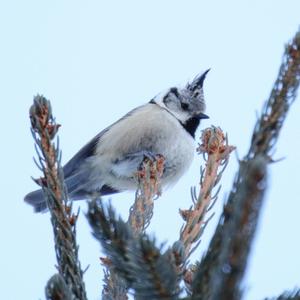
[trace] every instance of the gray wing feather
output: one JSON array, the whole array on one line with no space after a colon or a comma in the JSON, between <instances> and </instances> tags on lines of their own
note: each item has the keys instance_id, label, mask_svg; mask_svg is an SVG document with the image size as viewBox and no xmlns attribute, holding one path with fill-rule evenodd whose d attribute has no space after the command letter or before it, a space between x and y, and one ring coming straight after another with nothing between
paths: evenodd
<instances>
[{"instance_id":1,"label":"gray wing feather","mask_svg":"<svg viewBox=\"0 0 300 300\"><path fill-rule=\"evenodd\" d=\"M95 150L98 143L101 138L101 136L107 132L110 127L108 127L97 135L89 142L76 154L69 160L63 168L64 175L65 179L72 176L77 171L82 164L87 158L92 156L95 154Z\"/></svg>"},{"instance_id":2,"label":"gray wing feather","mask_svg":"<svg viewBox=\"0 0 300 300\"><path fill-rule=\"evenodd\" d=\"M25 196L24 201L33 206L35 212L41 212L46 210L47 208L47 204L45 199L44 198L43 191L40 189L30 193Z\"/></svg>"},{"instance_id":3,"label":"gray wing feather","mask_svg":"<svg viewBox=\"0 0 300 300\"><path fill-rule=\"evenodd\" d=\"M124 116L108 127L102 131L97 135L89 142L72 158L70 160L64 167L63 169L64 173L64 177L67 178L77 172L83 162L88 158L94 155L95 154L95 150L97 146L101 141L101 137L113 126L123 120L130 116L134 111L138 109L139 108L135 108Z\"/></svg>"}]
</instances>

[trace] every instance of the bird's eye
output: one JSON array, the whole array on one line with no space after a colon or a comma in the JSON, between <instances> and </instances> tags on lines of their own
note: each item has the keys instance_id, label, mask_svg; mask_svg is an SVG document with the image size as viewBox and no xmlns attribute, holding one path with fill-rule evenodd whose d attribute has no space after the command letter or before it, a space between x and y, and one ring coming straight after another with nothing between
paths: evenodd
<instances>
[{"instance_id":1,"label":"bird's eye","mask_svg":"<svg viewBox=\"0 0 300 300\"><path fill-rule=\"evenodd\" d=\"M187 103L185 103L181 102L181 107L184 111L188 110L189 106Z\"/></svg>"}]
</instances>

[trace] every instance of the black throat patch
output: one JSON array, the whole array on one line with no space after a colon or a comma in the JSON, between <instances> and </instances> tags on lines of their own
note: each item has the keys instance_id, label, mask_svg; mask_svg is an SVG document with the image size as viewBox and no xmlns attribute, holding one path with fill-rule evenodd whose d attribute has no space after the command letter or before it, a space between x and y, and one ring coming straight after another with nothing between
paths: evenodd
<instances>
[{"instance_id":1,"label":"black throat patch","mask_svg":"<svg viewBox=\"0 0 300 300\"><path fill-rule=\"evenodd\" d=\"M187 132L194 138L195 138L195 133L199 125L200 121L201 120L197 117L193 117L189 119L184 123L183 123L179 121L180 123Z\"/></svg>"}]
</instances>

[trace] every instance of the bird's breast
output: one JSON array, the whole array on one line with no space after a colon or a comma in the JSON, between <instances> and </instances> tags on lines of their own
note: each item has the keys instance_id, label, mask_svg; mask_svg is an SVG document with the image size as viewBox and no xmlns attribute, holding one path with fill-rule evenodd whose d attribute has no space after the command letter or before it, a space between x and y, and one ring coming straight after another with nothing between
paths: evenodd
<instances>
[{"instance_id":1,"label":"bird's breast","mask_svg":"<svg viewBox=\"0 0 300 300\"><path fill-rule=\"evenodd\" d=\"M195 149L194 139L183 127L177 119L167 111L152 104L149 104L137 109L134 114L128 116L112 126L107 133L103 135L96 151L96 155L101 161L111 162L105 167L106 173L110 176L108 184L113 187L120 187L120 189L135 189L136 182L133 179L134 174L140 165L133 165L134 160L127 161L125 157L133 157L143 151L163 155L165 159L165 167L163 177L163 185L168 185L176 182L188 168L192 162ZM111 171L113 164L113 173Z\"/></svg>"},{"instance_id":2,"label":"bird's breast","mask_svg":"<svg viewBox=\"0 0 300 300\"><path fill-rule=\"evenodd\" d=\"M165 184L172 184L178 181L179 179L191 165L194 156L195 148L195 143L193 138L182 128L178 128L170 137L166 139L165 143L166 147L163 149L161 149L161 153L165 158L165 168L164 173L163 180Z\"/></svg>"}]
</instances>

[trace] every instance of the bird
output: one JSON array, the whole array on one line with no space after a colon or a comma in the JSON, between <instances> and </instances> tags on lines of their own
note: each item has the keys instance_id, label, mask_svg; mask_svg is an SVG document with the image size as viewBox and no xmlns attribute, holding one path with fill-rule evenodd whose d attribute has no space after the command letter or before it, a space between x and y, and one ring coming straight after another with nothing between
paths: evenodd
<instances>
[{"instance_id":1,"label":"bird","mask_svg":"<svg viewBox=\"0 0 300 300\"><path fill-rule=\"evenodd\" d=\"M76 154L69 160L63 168L65 186L70 200L80 200L88 198L96 193L102 196L109 195L125 191L136 190L137 186L135 175L145 157L152 158L161 154L164 158L164 168L161 182L162 188L175 184L192 163L195 151L195 134L201 120L209 118L205 113L206 106L204 98L203 85L206 76L210 68L182 87L172 87L158 94L147 103L132 110L120 119L99 133L91 140ZM47 203L42 190L40 189L26 195L23 200L34 207L35 212L42 212L47 210Z\"/></svg>"}]
</instances>

